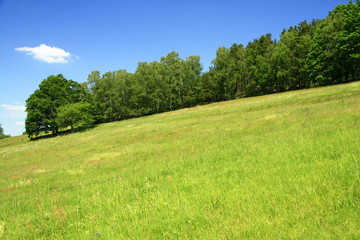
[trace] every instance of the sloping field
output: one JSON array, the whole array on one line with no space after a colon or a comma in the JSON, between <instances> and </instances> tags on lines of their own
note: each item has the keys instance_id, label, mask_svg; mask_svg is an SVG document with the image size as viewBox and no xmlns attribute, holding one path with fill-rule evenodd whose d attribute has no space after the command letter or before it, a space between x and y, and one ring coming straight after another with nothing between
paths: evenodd
<instances>
[{"instance_id":1,"label":"sloping field","mask_svg":"<svg viewBox=\"0 0 360 240\"><path fill-rule=\"evenodd\" d=\"M238 239L360 239L360 82L342 85L263 96L218 103L135 119L101 125L85 132L34 141L29 141L23 136L0 140L0 239Z\"/></svg>"}]
</instances>

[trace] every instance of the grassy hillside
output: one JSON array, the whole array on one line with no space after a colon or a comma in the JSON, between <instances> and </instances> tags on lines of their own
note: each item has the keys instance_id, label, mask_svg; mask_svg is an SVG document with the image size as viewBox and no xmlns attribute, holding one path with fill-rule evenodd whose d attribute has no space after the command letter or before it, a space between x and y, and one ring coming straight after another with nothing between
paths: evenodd
<instances>
[{"instance_id":1,"label":"grassy hillside","mask_svg":"<svg viewBox=\"0 0 360 240\"><path fill-rule=\"evenodd\" d=\"M29 142L24 136L0 140L0 239L238 239L360 239L360 82L348 84L237 100L196 107L147 117L100 125L86 132Z\"/></svg>"}]
</instances>

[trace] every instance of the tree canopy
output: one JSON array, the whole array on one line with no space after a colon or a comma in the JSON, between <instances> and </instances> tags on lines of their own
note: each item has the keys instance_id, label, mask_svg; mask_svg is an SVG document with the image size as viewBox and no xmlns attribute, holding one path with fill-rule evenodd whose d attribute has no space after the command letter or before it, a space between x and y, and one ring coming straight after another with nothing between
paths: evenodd
<instances>
[{"instance_id":1,"label":"tree canopy","mask_svg":"<svg viewBox=\"0 0 360 240\"><path fill-rule=\"evenodd\" d=\"M91 104L87 102L77 102L61 106L57 109L57 113L56 122L58 126L63 128L70 127L72 131L75 127L85 127L92 126L95 122L95 115L96 117L95 111Z\"/></svg>"},{"instance_id":2,"label":"tree canopy","mask_svg":"<svg viewBox=\"0 0 360 240\"><path fill-rule=\"evenodd\" d=\"M89 99L88 95L82 86L76 82L65 78L60 74L55 76L50 76L41 82L38 89L26 100L26 106L27 116L25 124L26 131L29 136L37 135L41 132L48 132L50 131L54 134L58 133L59 129L59 125L56 119L59 106L60 107L69 104L84 101L88 101Z\"/></svg>"},{"instance_id":3,"label":"tree canopy","mask_svg":"<svg viewBox=\"0 0 360 240\"><path fill-rule=\"evenodd\" d=\"M355 4L350 2L348 5L338 5L330 14L326 19L322 21L317 29L313 38L309 55L307 60L309 75L314 85L325 85L358 80L360 76L360 3L359 1Z\"/></svg>"}]
</instances>

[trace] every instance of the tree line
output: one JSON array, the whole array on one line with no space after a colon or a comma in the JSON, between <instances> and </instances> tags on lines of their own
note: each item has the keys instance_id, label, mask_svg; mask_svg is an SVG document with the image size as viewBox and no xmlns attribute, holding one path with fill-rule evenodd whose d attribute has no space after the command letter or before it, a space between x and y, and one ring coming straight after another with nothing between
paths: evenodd
<instances>
[{"instance_id":1,"label":"tree line","mask_svg":"<svg viewBox=\"0 0 360 240\"><path fill-rule=\"evenodd\" d=\"M27 101L27 108L26 131L29 136L38 135L41 131L56 133L61 129L68 127L90 126L97 123L115 121L169 111L202 104L239 98L335 84L359 80L360 74L360 1L339 5L323 20L314 20L309 23L305 21L282 31L279 41L273 40L271 34L263 35L244 46L235 43L230 47L221 47L217 49L215 58L209 70L203 73L200 56L190 56L185 59L180 58L178 52L172 52L158 61L148 62L140 62L135 72L131 74L125 70L119 70L102 74L98 71L92 71L89 75L87 81L81 84L64 78L61 74L56 76L50 76L39 85L39 89L32 94Z\"/></svg>"}]
</instances>

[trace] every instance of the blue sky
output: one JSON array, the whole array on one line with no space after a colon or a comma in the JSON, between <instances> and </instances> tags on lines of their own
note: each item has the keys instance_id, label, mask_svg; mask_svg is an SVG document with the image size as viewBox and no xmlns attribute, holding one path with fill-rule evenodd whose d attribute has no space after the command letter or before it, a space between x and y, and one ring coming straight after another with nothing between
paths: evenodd
<instances>
[{"instance_id":1,"label":"blue sky","mask_svg":"<svg viewBox=\"0 0 360 240\"><path fill-rule=\"evenodd\" d=\"M349 3L345 0L303 0L299 1L283 0L251 0L246 1L222 0L215 1L209 0L160 0L146 1L134 0L128 1L118 0L0 0L0 122L6 134L19 135L24 132L25 110L26 99L37 89L40 82L49 76L61 73L68 79L84 82L91 71L98 70L102 73L123 69L133 73L137 67L138 62L159 60L163 56L172 51L178 52L182 58L192 55L200 55L204 70L208 70L219 46L229 47L233 43L240 43L244 45L263 34L270 33L278 40L281 31L304 20L310 21L315 18L325 18L330 10L334 9L338 4Z\"/></svg>"}]
</instances>

